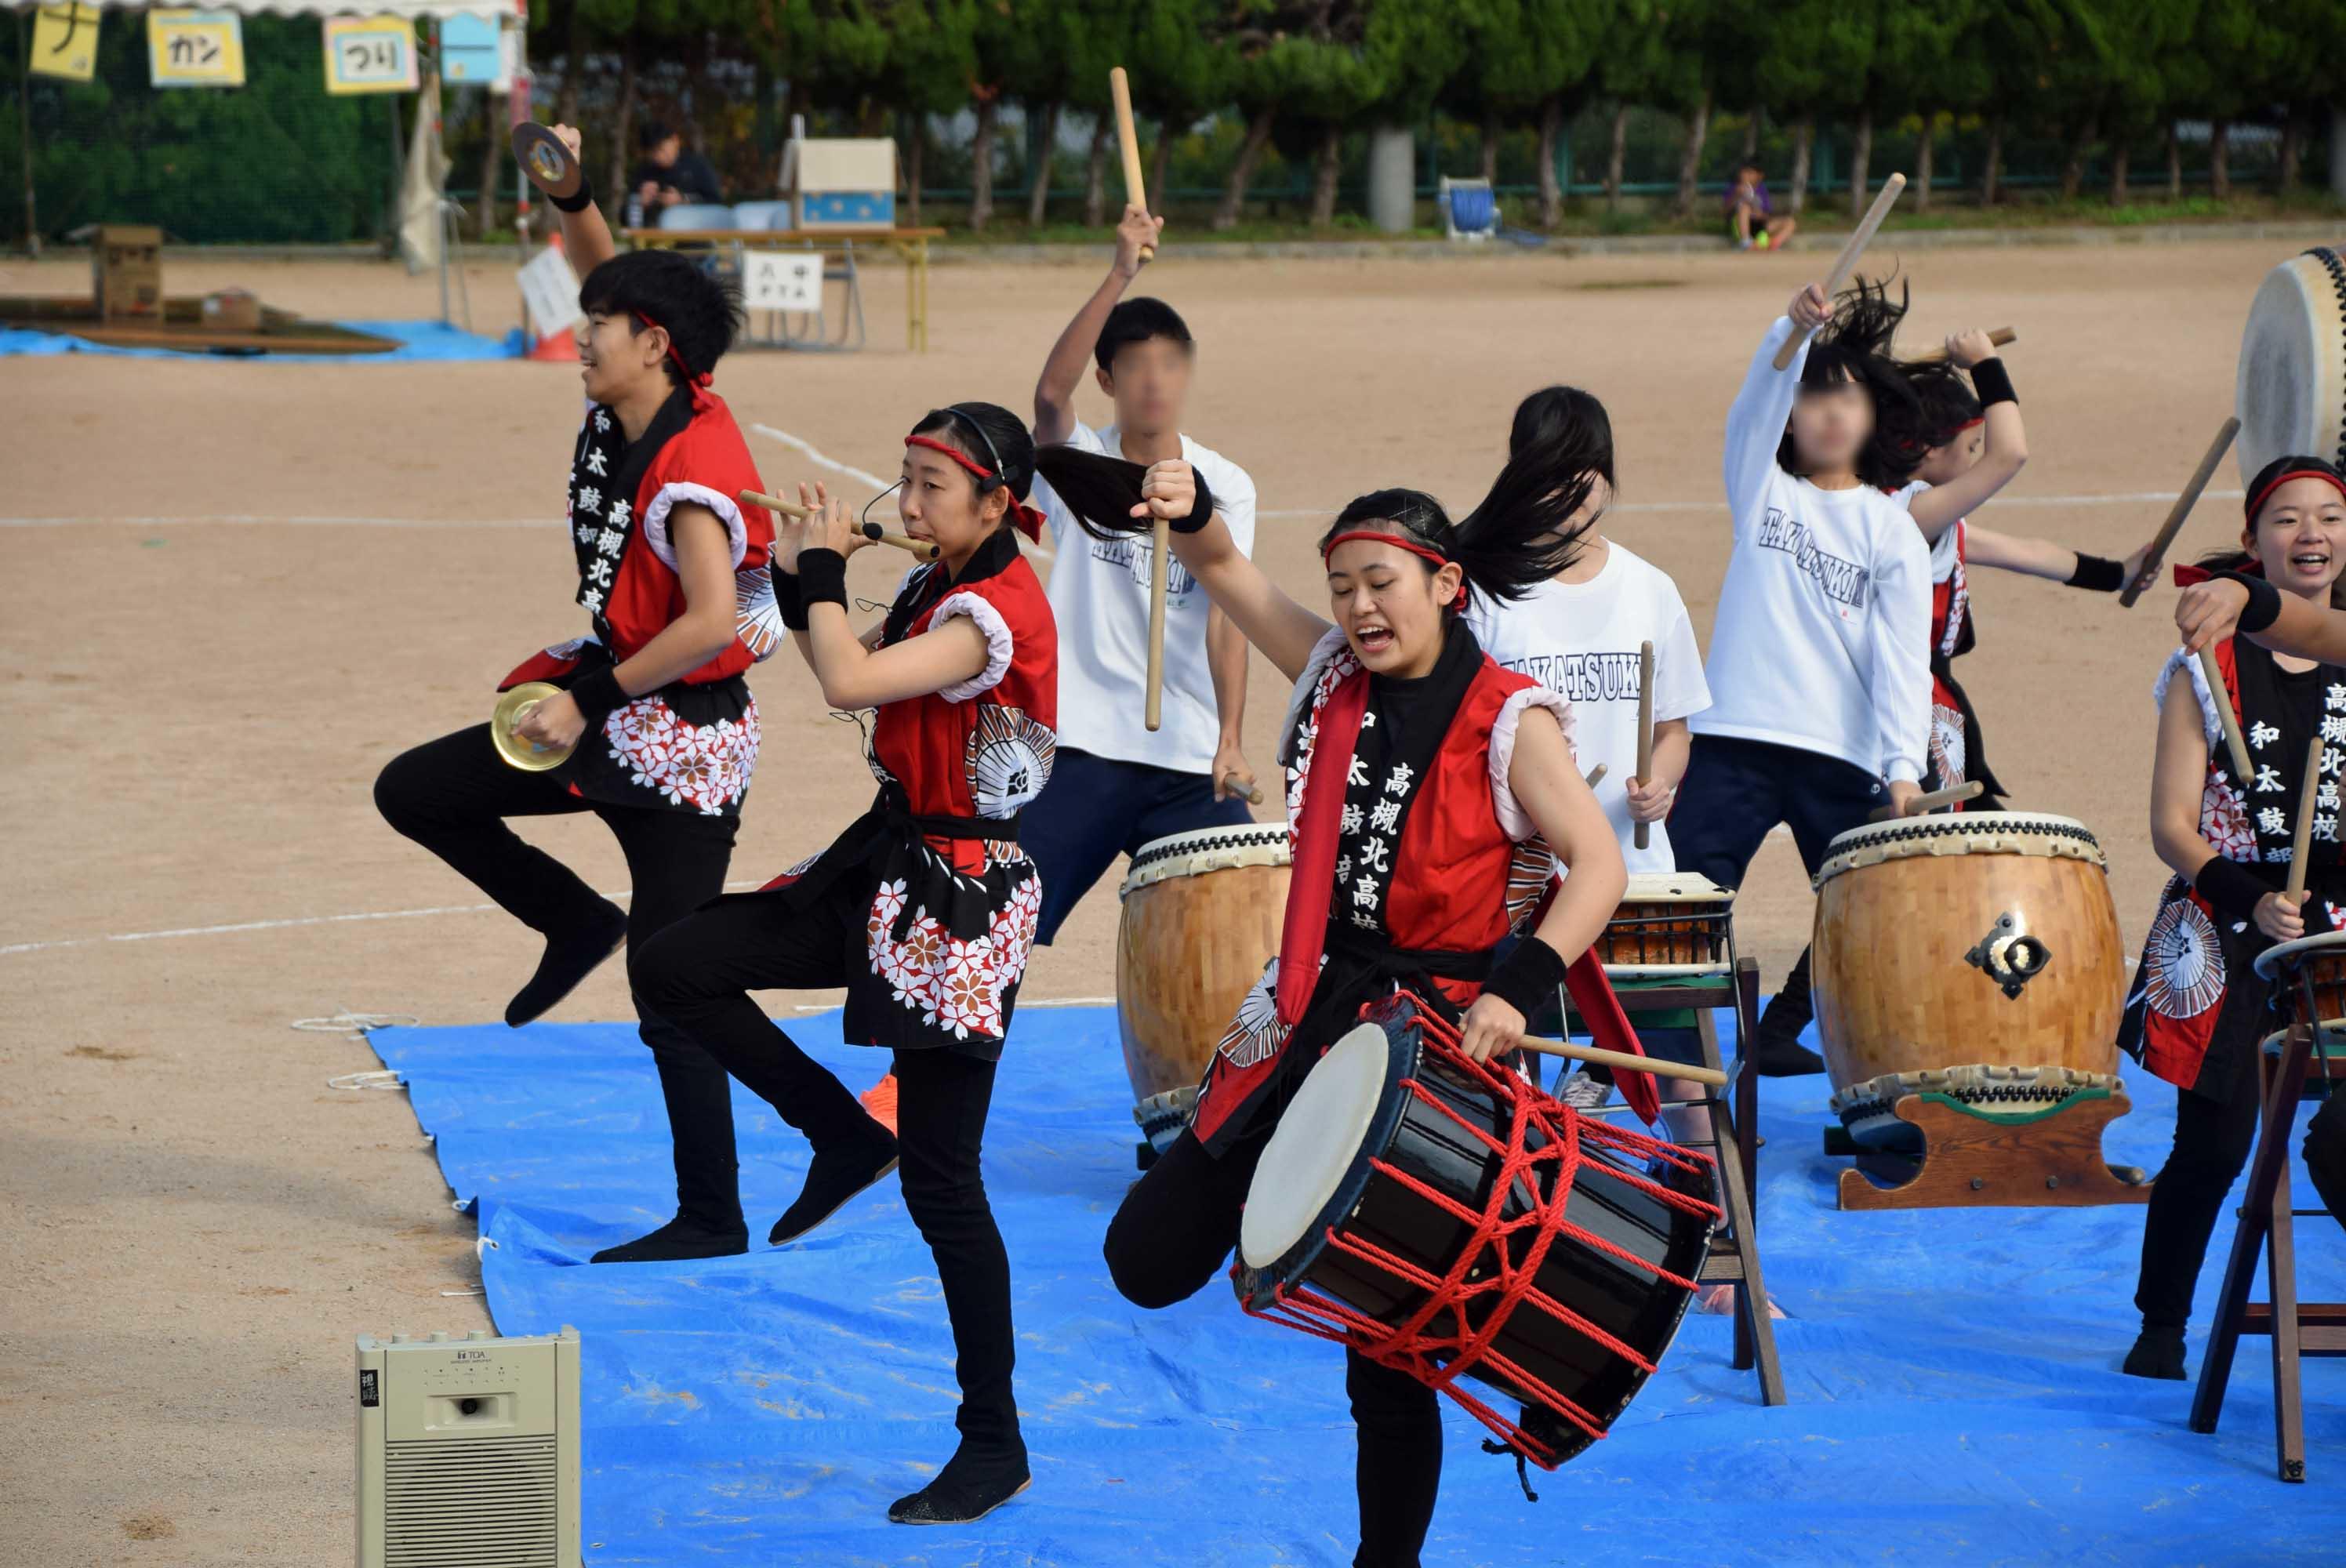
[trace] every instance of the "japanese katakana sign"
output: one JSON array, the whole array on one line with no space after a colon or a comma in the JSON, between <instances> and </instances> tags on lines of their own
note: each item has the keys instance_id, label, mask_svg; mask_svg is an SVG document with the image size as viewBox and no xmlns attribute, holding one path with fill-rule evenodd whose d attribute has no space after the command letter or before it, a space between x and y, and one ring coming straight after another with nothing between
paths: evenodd
<instances>
[{"instance_id":1,"label":"japanese katakana sign","mask_svg":"<svg viewBox=\"0 0 2346 1568\"><path fill-rule=\"evenodd\" d=\"M371 17L340 16L326 18L323 28L326 87L331 95L348 95L414 91L420 84L413 22L403 17L385 15Z\"/></svg>"},{"instance_id":2,"label":"japanese katakana sign","mask_svg":"<svg viewBox=\"0 0 2346 1568\"><path fill-rule=\"evenodd\" d=\"M246 82L240 15L232 12L192 10L157 10L148 12L148 25L151 83L157 87L241 87Z\"/></svg>"},{"instance_id":3,"label":"japanese katakana sign","mask_svg":"<svg viewBox=\"0 0 2346 1568\"><path fill-rule=\"evenodd\" d=\"M42 6L37 12L33 31L30 65L32 73L85 82L93 80L100 15L96 7L75 3Z\"/></svg>"}]
</instances>

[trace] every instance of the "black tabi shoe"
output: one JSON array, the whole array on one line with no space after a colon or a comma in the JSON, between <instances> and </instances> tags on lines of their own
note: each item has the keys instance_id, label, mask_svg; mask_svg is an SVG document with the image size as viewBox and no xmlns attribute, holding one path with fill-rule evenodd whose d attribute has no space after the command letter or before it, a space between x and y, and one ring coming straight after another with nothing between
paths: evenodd
<instances>
[{"instance_id":1,"label":"black tabi shoe","mask_svg":"<svg viewBox=\"0 0 2346 1568\"><path fill-rule=\"evenodd\" d=\"M1819 1074L1824 1072L1824 1061L1818 1053L1799 1044L1798 1039L1776 1040L1756 1033L1751 1065L1763 1077L1788 1077Z\"/></svg>"},{"instance_id":2,"label":"black tabi shoe","mask_svg":"<svg viewBox=\"0 0 2346 1568\"><path fill-rule=\"evenodd\" d=\"M515 1029L525 1025L554 1007L625 943L627 918L618 907L605 901L602 914L576 931L560 937L549 937L535 974L511 999L505 1012L505 1021Z\"/></svg>"},{"instance_id":3,"label":"black tabi shoe","mask_svg":"<svg viewBox=\"0 0 2346 1568\"><path fill-rule=\"evenodd\" d=\"M748 1252L747 1224L737 1218L729 1225L708 1222L681 1213L668 1223L638 1238L593 1253L591 1263L669 1262L740 1255Z\"/></svg>"},{"instance_id":4,"label":"black tabi shoe","mask_svg":"<svg viewBox=\"0 0 2346 1568\"><path fill-rule=\"evenodd\" d=\"M2160 1328L2145 1326L2120 1369L2126 1375L2154 1380L2187 1381L2185 1331L2179 1328Z\"/></svg>"},{"instance_id":5,"label":"black tabi shoe","mask_svg":"<svg viewBox=\"0 0 2346 1568\"><path fill-rule=\"evenodd\" d=\"M814 1154L801 1194L774 1224L769 1237L770 1245L780 1245L812 1231L854 1197L898 1168L897 1141L875 1122L872 1128L875 1138Z\"/></svg>"},{"instance_id":6,"label":"black tabi shoe","mask_svg":"<svg viewBox=\"0 0 2346 1568\"><path fill-rule=\"evenodd\" d=\"M1027 1489L1033 1483L1024 1445L981 1459L965 1444L927 1486L892 1503L887 1513L890 1522L907 1524L953 1524L976 1522Z\"/></svg>"}]
</instances>

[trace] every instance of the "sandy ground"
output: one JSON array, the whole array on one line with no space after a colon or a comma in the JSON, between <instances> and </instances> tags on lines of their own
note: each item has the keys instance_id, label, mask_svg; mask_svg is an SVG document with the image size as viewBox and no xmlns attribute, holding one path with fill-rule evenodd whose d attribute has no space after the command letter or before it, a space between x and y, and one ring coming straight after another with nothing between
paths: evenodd
<instances>
[{"instance_id":1,"label":"sandy ground","mask_svg":"<svg viewBox=\"0 0 2346 1568\"><path fill-rule=\"evenodd\" d=\"M402 1095L330 1090L327 1078L375 1065L362 1042L287 1027L345 1007L451 1023L493 1018L534 959L535 939L374 817L368 782L397 749L484 716L494 679L527 650L574 630L557 514L576 392L572 372L541 364L288 366L81 359L0 361L0 394L14 415L0 535L0 812L6 823L0 914L0 1563L316 1564L347 1560L352 1334L485 1327L470 1242ZM1722 418L1753 342L1820 258L1183 262L1177 247L1148 276L1201 336L1194 433L1253 472L1266 513L1261 556L1301 596L1316 592L1311 542L1330 507L1376 484L1411 483L1470 506L1494 467L1515 399L1556 379L1596 389L1614 413L1627 502L1606 531L1670 571L1707 629L1724 555L1718 466ZM2207 246L1929 253L1912 266L1918 332L2011 322L2035 463L1990 522L2116 556L2149 532L2229 402L2246 304L2279 246ZM2104 836L2128 943L2138 942L2160 875L2146 840L2150 677L2170 640L2163 595L2129 615L2059 587L1980 573L1974 588L1983 641L1965 675L2017 805L2079 817ZM902 274L870 277L874 351L853 357L740 353L718 381L742 421L789 432L843 463L888 473L908 419L937 402L983 397L1024 409L1041 354L1097 274L1085 265L940 269L931 354L903 353ZM760 878L822 843L870 792L850 731L824 717L802 668L787 653L754 675L770 740L734 867ZM277 305L355 318L436 314L434 281L369 265L172 262L173 293L243 282ZM1810 898L1787 840L1768 849L1739 906L1741 940L1778 975L1804 939ZM1108 994L1116 900L1098 891L1029 974L1030 1000ZM528 830L607 891L626 885L616 846L588 820ZM1267 763L1282 692L1258 659L1248 712L1252 756ZM86 289L78 263L0 267L0 292ZM473 299L484 331L513 320L509 267L476 267ZM620 970L607 966L556 1017L625 1017ZM821 472L777 439L751 434L770 487ZM2229 538L2236 501L2208 503L2185 548ZM853 585L880 595L892 568L865 558Z\"/></svg>"}]
</instances>

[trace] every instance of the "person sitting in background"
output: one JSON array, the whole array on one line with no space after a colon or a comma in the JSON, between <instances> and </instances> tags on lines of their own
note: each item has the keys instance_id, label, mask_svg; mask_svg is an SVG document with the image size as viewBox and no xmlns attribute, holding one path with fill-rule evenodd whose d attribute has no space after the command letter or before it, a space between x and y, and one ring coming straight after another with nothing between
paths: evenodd
<instances>
[{"instance_id":1,"label":"person sitting in background","mask_svg":"<svg viewBox=\"0 0 2346 1568\"><path fill-rule=\"evenodd\" d=\"M1730 218L1731 237L1739 250L1777 249L1788 244L1797 229L1797 219L1772 216L1772 204L1760 167L1749 162L1739 168L1724 202Z\"/></svg>"},{"instance_id":2,"label":"person sitting in background","mask_svg":"<svg viewBox=\"0 0 2346 1568\"><path fill-rule=\"evenodd\" d=\"M680 135L662 122L653 121L643 127L638 138L641 156L629 183L646 221L656 222L660 209L682 204L720 204L723 200L719 181L712 166L701 154L684 149Z\"/></svg>"}]
</instances>

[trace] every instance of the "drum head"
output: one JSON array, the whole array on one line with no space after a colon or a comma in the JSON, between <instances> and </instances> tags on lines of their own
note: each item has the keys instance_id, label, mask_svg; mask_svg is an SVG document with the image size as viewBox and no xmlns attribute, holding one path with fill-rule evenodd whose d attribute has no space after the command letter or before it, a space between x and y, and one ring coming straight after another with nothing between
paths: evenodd
<instances>
[{"instance_id":1,"label":"drum head","mask_svg":"<svg viewBox=\"0 0 2346 1568\"><path fill-rule=\"evenodd\" d=\"M1364 1022L1341 1037L1311 1069L1285 1112L1258 1163L1243 1212L1239 1245L1240 1260L1249 1268L1270 1268L1314 1234L1341 1217L1328 1211L1349 1207L1345 1195L1356 1199L1372 1127L1397 1074L1396 1063L1402 1056L1381 1024Z\"/></svg>"},{"instance_id":2,"label":"drum head","mask_svg":"<svg viewBox=\"0 0 2346 1568\"><path fill-rule=\"evenodd\" d=\"M2346 956L2346 932L2333 932L2315 934L2271 946L2257 955L2252 965L2259 977L2268 979L2312 957L2324 956Z\"/></svg>"},{"instance_id":3,"label":"drum head","mask_svg":"<svg viewBox=\"0 0 2346 1568\"><path fill-rule=\"evenodd\" d=\"M1290 838L1285 823L1247 823L1189 831L1150 841L1134 853L1118 897L1161 881L1250 866L1285 867L1291 863Z\"/></svg>"},{"instance_id":4,"label":"drum head","mask_svg":"<svg viewBox=\"0 0 2346 1568\"><path fill-rule=\"evenodd\" d=\"M1715 902L1731 901L1733 894L1698 873L1682 872L1648 872L1629 874L1622 903L1677 902Z\"/></svg>"},{"instance_id":5,"label":"drum head","mask_svg":"<svg viewBox=\"0 0 2346 1568\"><path fill-rule=\"evenodd\" d=\"M2335 463L2346 460L2346 258L2328 248L2318 248L2282 263L2269 273L2253 299L2241 346L2236 382L2236 412L2241 423L2235 451L2244 484L2275 457L2312 454Z\"/></svg>"},{"instance_id":6,"label":"drum head","mask_svg":"<svg viewBox=\"0 0 2346 1568\"><path fill-rule=\"evenodd\" d=\"M579 189L583 177L578 160L550 128L536 122L526 122L513 128L510 143L523 172L536 187L551 198L566 200Z\"/></svg>"},{"instance_id":7,"label":"drum head","mask_svg":"<svg viewBox=\"0 0 2346 1568\"><path fill-rule=\"evenodd\" d=\"M2061 856L2106 866L2106 858L2094 836L2080 821L2056 815L2016 812L1964 812L1935 814L1869 824L1835 836L1816 880L1817 886L1854 867L1909 856L1971 853Z\"/></svg>"}]
</instances>

